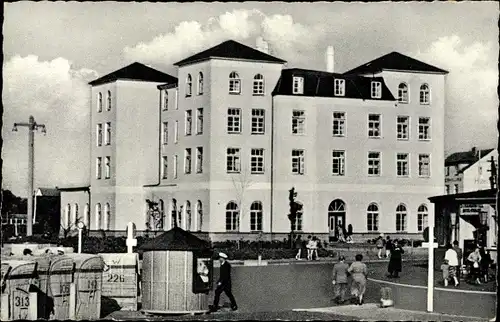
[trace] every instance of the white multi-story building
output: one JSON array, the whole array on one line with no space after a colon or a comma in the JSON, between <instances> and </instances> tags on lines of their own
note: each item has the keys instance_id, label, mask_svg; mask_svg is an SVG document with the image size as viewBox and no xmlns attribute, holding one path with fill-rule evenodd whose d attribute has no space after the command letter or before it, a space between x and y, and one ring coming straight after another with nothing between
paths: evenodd
<instances>
[{"instance_id":1,"label":"white multi-story building","mask_svg":"<svg viewBox=\"0 0 500 322\"><path fill-rule=\"evenodd\" d=\"M212 239L256 238L262 232L266 237L283 238L290 230L288 192L294 186L301 206L294 230L332 237L337 226L352 226L355 237L367 239L382 232L401 237L419 234L426 225L426 217L433 209L427 198L443 192L445 81L446 71L395 52L388 54L343 74L333 72L333 51L329 50L328 72L284 67L284 60L233 41L227 41L178 62L178 80L166 74L155 79L127 80L127 75L107 76L92 82L92 154L95 173L91 177L91 229L124 230L127 221L134 221L138 228L169 229L176 214L180 226L188 230L208 232ZM112 110L99 112L100 100L109 90L114 96ZM111 146L99 146L99 133L108 133L106 126L111 128ZM151 213L158 215L157 220L152 219ZM152 205L159 205L152 213Z\"/></svg>"}]
</instances>

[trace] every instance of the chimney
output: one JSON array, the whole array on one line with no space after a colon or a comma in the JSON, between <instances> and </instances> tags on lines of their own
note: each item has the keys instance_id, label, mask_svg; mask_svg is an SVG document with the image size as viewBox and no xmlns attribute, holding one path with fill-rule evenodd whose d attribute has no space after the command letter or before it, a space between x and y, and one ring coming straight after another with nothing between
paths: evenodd
<instances>
[{"instance_id":1,"label":"chimney","mask_svg":"<svg viewBox=\"0 0 500 322\"><path fill-rule=\"evenodd\" d=\"M267 42L262 38L264 37L259 36L256 40L256 49L267 54L269 54L269 46Z\"/></svg>"},{"instance_id":2,"label":"chimney","mask_svg":"<svg viewBox=\"0 0 500 322\"><path fill-rule=\"evenodd\" d=\"M327 72L332 73L334 73L334 50L333 46L329 46L327 47L326 58L326 64Z\"/></svg>"},{"instance_id":3,"label":"chimney","mask_svg":"<svg viewBox=\"0 0 500 322\"><path fill-rule=\"evenodd\" d=\"M477 157L477 151L476 147L472 147L471 151L474 159L475 158Z\"/></svg>"}]
</instances>

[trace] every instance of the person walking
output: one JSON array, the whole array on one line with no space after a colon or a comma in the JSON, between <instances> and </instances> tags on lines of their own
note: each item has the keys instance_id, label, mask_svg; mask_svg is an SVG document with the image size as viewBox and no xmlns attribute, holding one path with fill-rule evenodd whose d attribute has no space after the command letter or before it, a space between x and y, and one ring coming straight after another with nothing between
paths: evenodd
<instances>
[{"instance_id":1,"label":"person walking","mask_svg":"<svg viewBox=\"0 0 500 322\"><path fill-rule=\"evenodd\" d=\"M348 270L352 277L351 288L351 294L357 302L358 305L362 305L363 301L364 294L366 290L366 283L368 272L366 264L362 262L363 257L360 253L355 256L355 262L351 264Z\"/></svg>"},{"instance_id":2,"label":"person walking","mask_svg":"<svg viewBox=\"0 0 500 322\"><path fill-rule=\"evenodd\" d=\"M457 268L456 269L456 275L458 280L460 281L461 276L462 264L463 264L462 260L463 256L463 252L461 248L459 247L459 243L456 239L453 243L453 248L457 254L458 264Z\"/></svg>"},{"instance_id":3,"label":"person walking","mask_svg":"<svg viewBox=\"0 0 500 322\"><path fill-rule=\"evenodd\" d=\"M387 236L385 244L386 252L385 256L386 258L390 256L393 244L391 239L390 236Z\"/></svg>"},{"instance_id":4,"label":"person walking","mask_svg":"<svg viewBox=\"0 0 500 322\"><path fill-rule=\"evenodd\" d=\"M302 242L301 235L298 235L295 241L295 246L297 250L296 259L297 260L301 260L302 246Z\"/></svg>"},{"instance_id":5,"label":"person walking","mask_svg":"<svg viewBox=\"0 0 500 322\"><path fill-rule=\"evenodd\" d=\"M394 277L398 278L399 274L402 270L402 254L404 254L404 251L402 247L398 245L398 240L393 240L390 255L389 265L388 267L389 277Z\"/></svg>"},{"instance_id":6,"label":"person walking","mask_svg":"<svg viewBox=\"0 0 500 322\"><path fill-rule=\"evenodd\" d=\"M333 270L333 278L332 283L334 286L334 300L339 304L346 302L346 293L348 285L348 273L349 265L345 262L345 258L342 254L339 258L339 262L334 265Z\"/></svg>"},{"instance_id":7,"label":"person walking","mask_svg":"<svg viewBox=\"0 0 500 322\"><path fill-rule=\"evenodd\" d=\"M449 277L453 279L455 283L455 287L456 286L460 285L458 279L456 275L456 271L458 266L458 257L457 253L454 249L451 244L447 244L447 250L445 253L445 257L444 259L448 262L449 266Z\"/></svg>"},{"instance_id":8,"label":"person walking","mask_svg":"<svg viewBox=\"0 0 500 322\"><path fill-rule=\"evenodd\" d=\"M231 309L234 311L238 309L237 304L235 299L232 293L231 276L231 266L227 260L228 256L224 253L219 253L218 255L220 262L220 277L217 283L217 287L216 287L213 305L210 309L211 312L216 312L219 307L219 302L221 293L224 292L230 300L231 304Z\"/></svg>"},{"instance_id":9,"label":"person walking","mask_svg":"<svg viewBox=\"0 0 500 322\"><path fill-rule=\"evenodd\" d=\"M378 237L376 241L376 245L378 252L378 258L381 259L382 257L382 253L384 246L384 236L382 232L379 237Z\"/></svg>"},{"instance_id":10,"label":"person walking","mask_svg":"<svg viewBox=\"0 0 500 322\"><path fill-rule=\"evenodd\" d=\"M470 253L467 259L468 262L470 267L470 281L472 282L474 281L477 285L481 284L480 279L479 281L480 271L480 264L481 258L480 251L479 247L476 247L474 251L475 252Z\"/></svg>"}]
</instances>

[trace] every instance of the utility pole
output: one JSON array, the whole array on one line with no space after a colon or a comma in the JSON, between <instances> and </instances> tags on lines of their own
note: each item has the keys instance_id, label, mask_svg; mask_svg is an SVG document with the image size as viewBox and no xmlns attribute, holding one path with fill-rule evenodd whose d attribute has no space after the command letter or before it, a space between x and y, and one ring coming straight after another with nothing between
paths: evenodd
<instances>
[{"instance_id":1,"label":"utility pole","mask_svg":"<svg viewBox=\"0 0 500 322\"><path fill-rule=\"evenodd\" d=\"M28 127L28 194L27 207L28 205L27 214L27 236L31 236L33 228L33 203L34 181L34 132L41 128L42 133L46 135L46 128L44 124L37 124L35 121L33 116L30 116L28 123L14 123L13 131L16 132L18 127Z\"/></svg>"}]
</instances>

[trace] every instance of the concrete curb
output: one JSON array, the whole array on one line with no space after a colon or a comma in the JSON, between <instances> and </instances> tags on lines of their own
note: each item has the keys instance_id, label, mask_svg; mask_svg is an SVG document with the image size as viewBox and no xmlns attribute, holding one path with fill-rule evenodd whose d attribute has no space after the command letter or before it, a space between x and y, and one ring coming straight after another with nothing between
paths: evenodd
<instances>
[{"instance_id":1,"label":"concrete curb","mask_svg":"<svg viewBox=\"0 0 500 322\"><path fill-rule=\"evenodd\" d=\"M282 259L284 260L262 260L260 265L259 265L258 260L229 260L228 262L233 266L253 266L289 265L308 265L329 264L333 264L338 262L338 258L324 258L326 259L315 260L309 261L311 260ZM387 263L390 261L387 259L368 259L363 261L366 263ZM403 259L403 262L410 262L408 261L417 262L426 262L426 259ZM214 261L214 267L219 267L220 265L218 261Z\"/></svg>"}]
</instances>

